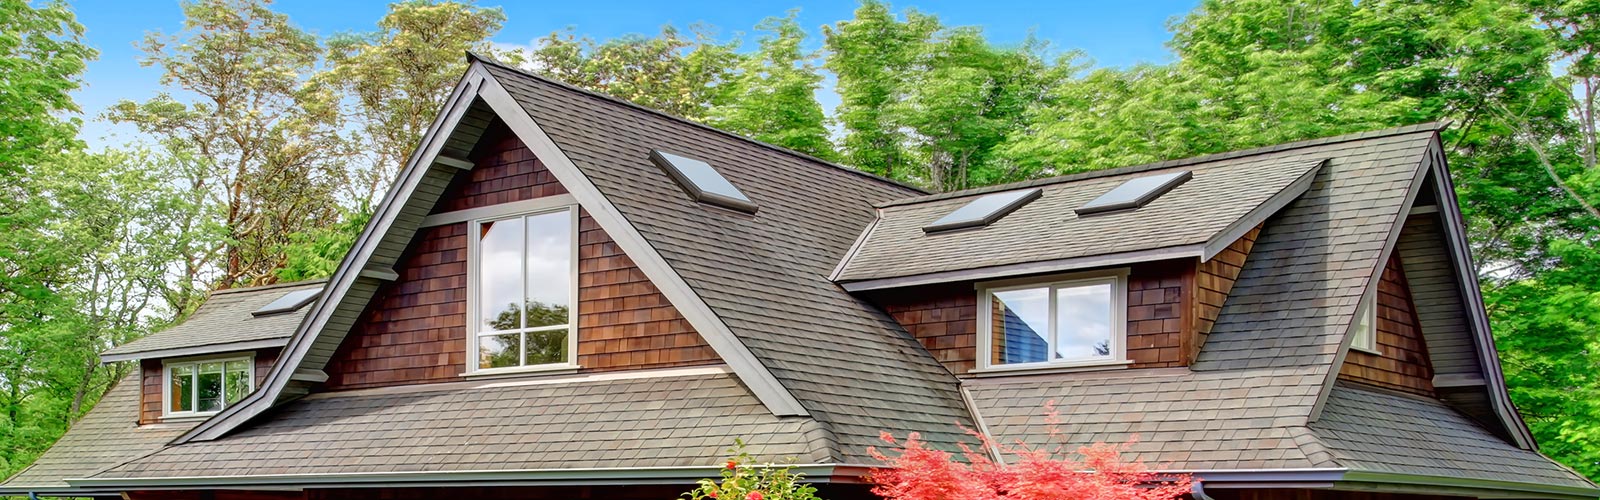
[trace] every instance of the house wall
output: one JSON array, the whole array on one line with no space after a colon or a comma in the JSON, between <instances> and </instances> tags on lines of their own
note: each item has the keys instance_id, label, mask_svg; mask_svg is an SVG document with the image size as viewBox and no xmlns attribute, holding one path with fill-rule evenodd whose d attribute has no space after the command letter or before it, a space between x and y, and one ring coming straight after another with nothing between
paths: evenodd
<instances>
[{"instance_id":1,"label":"house wall","mask_svg":"<svg viewBox=\"0 0 1600 500\"><path fill-rule=\"evenodd\" d=\"M1182 355L1183 335L1192 328L1193 317L1185 306L1193 292L1195 264L1188 260L1176 260L1132 266L1128 279L1127 320L1127 356L1135 368L1153 368L1182 366L1186 364Z\"/></svg>"},{"instance_id":2,"label":"house wall","mask_svg":"<svg viewBox=\"0 0 1600 500\"><path fill-rule=\"evenodd\" d=\"M459 223L423 229L394 270L401 278L381 289L329 363L327 389L336 390L438 382L459 381L469 359L466 349L467 223ZM659 291L586 212L580 210L579 236L578 363L588 372L716 364L721 360ZM442 213L567 193L520 139L498 127L475 156L475 169L461 174L433 212Z\"/></svg>"},{"instance_id":3,"label":"house wall","mask_svg":"<svg viewBox=\"0 0 1600 500\"><path fill-rule=\"evenodd\" d=\"M138 423L142 425L160 422L164 403L162 399L164 379L162 359L145 359L140 361L141 381L142 391L140 405L140 415ZM254 351L254 375L256 386L260 387L276 360L280 349L274 348Z\"/></svg>"},{"instance_id":4,"label":"house wall","mask_svg":"<svg viewBox=\"0 0 1600 500\"><path fill-rule=\"evenodd\" d=\"M1210 260L1200 263L1197 269L1194 306L1196 319L1192 340L1185 348L1185 360L1191 363L1197 355L1207 336L1212 330L1227 297L1234 285L1261 230L1259 224Z\"/></svg>"},{"instance_id":5,"label":"house wall","mask_svg":"<svg viewBox=\"0 0 1600 500\"><path fill-rule=\"evenodd\" d=\"M1340 378L1422 395L1434 396L1434 389L1432 385L1433 370L1429 360L1426 343L1420 331L1410 291L1399 255L1395 254L1389 259L1379 281L1377 297L1377 345L1380 356L1351 349L1340 371Z\"/></svg>"}]
</instances>

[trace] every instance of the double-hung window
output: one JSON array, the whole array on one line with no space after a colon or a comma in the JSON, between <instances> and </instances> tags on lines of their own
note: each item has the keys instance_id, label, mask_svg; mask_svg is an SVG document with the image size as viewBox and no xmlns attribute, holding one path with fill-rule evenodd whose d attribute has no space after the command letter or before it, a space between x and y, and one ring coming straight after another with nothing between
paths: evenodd
<instances>
[{"instance_id":1,"label":"double-hung window","mask_svg":"<svg viewBox=\"0 0 1600 500\"><path fill-rule=\"evenodd\" d=\"M1119 273L1094 275L984 287L980 288L980 369L1014 369L1083 366L1119 363L1125 361L1126 325L1125 314L1126 274Z\"/></svg>"},{"instance_id":2,"label":"double-hung window","mask_svg":"<svg viewBox=\"0 0 1600 500\"><path fill-rule=\"evenodd\" d=\"M575 207L564 208L475 221L469 224L469 274L471 278L469 300L469 353L474 353L468 363L468 372L574 368L576 345L577 250L576 231L578 221Z\"/></svg>"},{"instance_id":3,"label":"double-hung window","mask_svg":"<svg viewBox=\"0 0 1600 500\"><path fill-rule=\"evenodd\" d=\"M164 363L166 383L164 416L169 417L195 416L213 414L240 400L254 389L253 358L247 357L170 361Z\"/></svg>"}]
</instances>

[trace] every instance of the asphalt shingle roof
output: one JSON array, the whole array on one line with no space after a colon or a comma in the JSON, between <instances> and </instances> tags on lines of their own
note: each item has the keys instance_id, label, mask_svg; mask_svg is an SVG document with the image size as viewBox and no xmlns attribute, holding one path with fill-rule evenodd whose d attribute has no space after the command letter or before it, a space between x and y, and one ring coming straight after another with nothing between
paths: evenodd
<instances>
[{"instance_id":1,"label":"asphalt shingle roof","mask_svg":"<svg viewBox=\"0 0 1600 500\"><path fill-rule=\"evenodd\" d=\"M835 461L863 464L871 460L865 448L879 443L879 431L922 431L930 441L947 443L962 438L956 424L971 421L952 376L886 314L835 285L826 278L873 216L873 203L922 193L782 149L758 145L740 137L492 64L489 70L596 186L790 392L833 434ZM761 208L752 216L696 203L648 158L651 148L671 150L709 163Z\"/></svg>"},{"instance_id":2,"label":"asphalt shingle roof","mask_svg":"<svg viewBox=\"0 0 1600 500\"><path fill-rule=\"evenodd\" d=\"M31 465L0 484L0 491L24 491L36 489L69 487L62 479L88 477L98 471L157 450L192 427L193 423L167 423L138 426L140 390L139 374L136 370L118 381L86 415L72 425L69 431Z\"/></svg>"},{"instance_id":3,"label":"asphalt shingle roof","mask_svg":"<svg viewBox=\"0 0 1600 500\"><path fill-rule=\"evenodd\" d=\"M252 312L290 292L323 287L323 279L214 292L190 317L180 324L106 351L101 355L117 355L122 356L177 349L229 344L252 341L281 339L286 341L294 332L310 307L303 307L296 311L255 317Z\"/></svg>"},{"instance_id":4,"label":"asphalt shingle roof","mask_svg":"<svg viewBox=\"0 0 1600 500\"><path fill-rule=\"evenodd\" d=\"M804 417L775 417L729 373L706 374L580 382L526 381L479 381L316 394L281 407L275 416L220 440L182 444L103 472L97 478L288 474L698 466L718 465L736 437L751 443L747 450L758 459L810 463L827 461L819 442L827 436L816 422Z\"/></svg>"},{"instance_id":5,"label":"asphalt shingle roof","mask_svg":"<svg viewBox=\"0 0 1600 500\"><path fill-rule=\"evenodd\" d=\"M1268 156L1065 180L1051 184L1030 183L1018 189L1041 187L1044 195L984 228L924 234L923 227L994 189L986 188L965 196L937 195L898 201L884 206L878 219L855 252L845 261L837 280L850 281L898 277L1212 243L1213 239L1282 191L1309 174L1321 163L1320 158L1285 159ZM1193 171L1193 178L1138 209L1078 216L1073 210L1133 178L1185 170Z\"/></svg>"}]
</instances>

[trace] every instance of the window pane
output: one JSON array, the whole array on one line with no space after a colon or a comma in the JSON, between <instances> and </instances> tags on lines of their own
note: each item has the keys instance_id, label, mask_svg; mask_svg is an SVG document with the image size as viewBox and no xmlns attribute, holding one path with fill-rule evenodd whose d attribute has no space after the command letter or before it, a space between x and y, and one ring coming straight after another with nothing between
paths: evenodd
<instances>
[{"instance_id":1,"label":"window pane","mask_svg":"<svg viewBox=\"0 0 1600 500\"><path fill-rule=\"evenodd\" d=\"M169 395L171 399L169 406L169 412L188 412L194 410L193 385L194 367L190 365L171 366Z\"/></svg>"},{"instance_id":2,"label":"window pane","mask_svg":"<svg viewBox=\"0 0 1600 500\"><path fill-rule=\"evenodd\" d=\"M567 330L554 330L542 332L527 332L527 365L562 363L567 362Z\"/></svg>"},{"instance_id":3,"label":"window pane","mask_svg":"<svg viewBox=\"0 0 1600 500\"><path fill-rule=\"evenodd\" d=\"M225 405L237 402L249 393L250 387L250 378L251 374L246 361L230 361L225 376Z\"/></svg>"},{"instance_id":4,"label":"window pane","mask_svg":"<svg viewBox=\"0 0 1600 500\"><path fill-rule=\"evenodd\" d=\"M515 367L521 364L520 334L512 333L510 334L486 335L478 337L479 351L479 368Z\"/></svg>"},{"instance_id":5,"label":"window pane","mask_svg":"<svg viewBox=\"0 0 1600 500\"><path fill-rule=\"evenodd\" d=\"M522 291L520 281L523 227L519 218L494 222L485 222L480 225L479 246L479 302L481 329L485 331L502 330L513 330L521 328L520 307Z\"/></svg>"},{"instance_id":6,"label":"window pane","mask_svg":"<svg viewBox=\"0 0 1600 500\"><path fill-rule=\"evenodd\" d=\"M1112 311L1112 285L1103 283L1099 284L1060 288L1056 290L1058 338L1054 360L1077 360L1109 357L1111 353Z\"/></svg>"},{"instance_id":7,"label":"window pane","mask_svg":"<svg viewBox=\"0 0 1600 500\"><path fill-rule=\"evenodd\" d=\"M551 213L526 217L527 251L526 262L527 294L527 328L567 324L572 281L572 217L569 211Z\"/></svg>"},{"instance_id":8,"label":"window pane","mask_svg":"<svg viewBox=\"0 0 1600 500\"><path fill-rule=\"evenodd\" d=\"M222 382L221 363L202 363L201 372L197 378L197 393L196 410L202 412L214 412L222 409ZM217 368L217 372L206 372L207 365L213 365Z\"/></svg>"},{"instance_id":9,"label":"window pane","mask_svg":"<svg viewBox=\"0 0 1600 500\"><path fill-rule=\"evenodd\" d=\"M1048 326L1048 287L1035 289L1013 290L993 293L994 299L992 306L992 364L1002 364L1041 362L1046 361Z\"/></svg>"},{"instance_id":10,"label":"window pane","mask_svg":"<svg viewBox=\"0 0 1600 500\"><path fill-rule=\"evenodd\" d=\"M1373 331L1374 326L1372 320L1373 318L1371 301L1363 298L1362 302L1358 305L1356 322L1353 332L1352 346L1362 349L1374 350L1375 346Z\"/></svg>"}]
</instances>

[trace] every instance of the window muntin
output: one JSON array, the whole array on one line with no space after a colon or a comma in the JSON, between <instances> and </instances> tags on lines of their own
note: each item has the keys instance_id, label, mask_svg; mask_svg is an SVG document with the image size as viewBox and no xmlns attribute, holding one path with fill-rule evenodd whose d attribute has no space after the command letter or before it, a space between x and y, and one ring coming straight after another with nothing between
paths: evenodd
<instances>
[{"instance_id":1,"label":"window muntin","mask_svg":"<svg viewBox=\"0 0 1600 500\"><path fill-rule=\"evenodd\" d=\"M1355 320L1351 330L1351 348L1375 354L1379 354L1376 342L1376 318L1375 293L1365 293L1357 307Z\"/></svg>"},{"instance_id":2,"label":"window muntin","mask_svg":"<svg viewBox=\"0 0 1600 500\"><path fill-rule=\"evenodd\" d=\"M164 415L169 417L213 414L240 400L254 390L253 358L247 357L221 359L206 359L166 362L164 371L166 379Z\"/></svg>"},{"instance_id":3,"label":"window muntin","mask_svg":"<svg viewBox=\"0 0 1600 500\"><path fill-rule=\"evenodd\" d=\"M530 368L575 367L576 315L576 210L570 206L559 209L473 222L471 268L473 299L469 352L478 353L468 366L468 372Z\"/></svg>"},{"instance_id":4,"label":"window muntin","mask_svg":"<svg viewBox=\"0 0 1600 500\"><path fill-rule=\"evenodd\" d=\"M999 368L1089 365L1121 362L1125 357L1124 276L1113 275L985 289L980 295L986 305L980 319L984 322L981 358L984 362L980 368Z\"/></svg>"}]
</instances>

